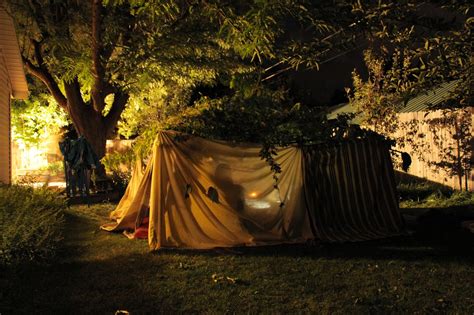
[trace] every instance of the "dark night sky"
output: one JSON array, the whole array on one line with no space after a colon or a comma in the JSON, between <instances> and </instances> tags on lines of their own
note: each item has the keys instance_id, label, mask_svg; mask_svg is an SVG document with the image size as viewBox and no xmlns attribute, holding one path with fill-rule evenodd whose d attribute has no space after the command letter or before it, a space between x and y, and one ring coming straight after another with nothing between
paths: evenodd
<instances>
[{"instance_id":1,"label":"dark night sky","mask_svg":"<svg viewBox=\"0 0 474 315\"><path fill-rule=\"evenodd\" d=\"M294 94L297 98L305 103L317 106L330 106L339 104L346 101L344 87L352 87L352 71L355 69L365 77L366 71L363 58L363 51L364 47L361 47L337 58L320 66L320 70L302 71L293 72L289 76L290 85Z\"/></svg>"}]
</instances>

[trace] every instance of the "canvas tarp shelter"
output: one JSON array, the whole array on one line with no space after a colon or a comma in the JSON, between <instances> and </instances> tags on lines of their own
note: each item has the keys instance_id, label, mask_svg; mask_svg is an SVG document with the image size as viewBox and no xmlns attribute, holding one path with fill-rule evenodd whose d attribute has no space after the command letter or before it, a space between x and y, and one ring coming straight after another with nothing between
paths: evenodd
<instances>
[{"instance_id":1,"label":"canvas tarp shelter","mask_svg":"<svg viewBox=\"0 0 474 315\"><path fill-rule=\"evenodd\" d=\"M209 248L302 242L312 239L332 241L351 241L373 239L400 234L403 225L398 206L388 144L374 140L357 140L342 142L336 145L300 148L295 146L278 149L275 161L282 167L276 184L270 166L259 156L260 146L206 140L199 137L183 135L172 131L161 131L157 136L150 159L144 172L140 166L135 167L132 178L124 196L110 217L117 222L101 227L110 231L134 230L140 225L144 217L149 216L148 241L151 249L170 247L205 249Z\"/></svg>"}]
</instances>

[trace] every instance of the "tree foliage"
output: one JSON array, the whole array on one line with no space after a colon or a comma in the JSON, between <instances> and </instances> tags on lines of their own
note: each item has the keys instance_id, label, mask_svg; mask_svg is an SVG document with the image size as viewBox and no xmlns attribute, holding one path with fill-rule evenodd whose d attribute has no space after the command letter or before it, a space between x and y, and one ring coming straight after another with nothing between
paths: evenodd
<instances>
[{"instance_id":1,"label":"tree foliage","mask_svg":"<svg viewBox=\"0 0 474 315\"><path fill-rule=\"evenodd\" d=\"M65 110L79 133L87 137L100 157L105 153L105 140L113 135L117 122L131 95L153 86L157 81L176 86L188 87L198 82L209 82L215 78L217 72L238 71L241 63L229 55L229 50L222 50L216 40L218 28L214 23L206 23L208 16L196 2L180 1L159 1L155 2L133 1L78 1L8 0L7 7L17 23L24 62L29 72L45 84L61 108Z\"/></svg>"},{"instance_id":2,"label":"tree foliage","mask_svg":"<svg viewBox=\"0 0 474 315\"><path fill-rule=\"evenodd\" d=\"M398 126L397 121L397 111L402 105L401 96L397 93L390 93L390 80L387 80L387 73L391 71L386 69L386 61L382 58L375 56L373 50L366 50L364 54L365 63L368 71L368 77L365 81L355 70L353 73L353 92L349 94L350 103L355 107L356 113L361 119L362 124L369 127L375 131L384 134L389 134L395 132ZM350 88L346 89L349 93Z\"/></svg>"},{"instance_id":3,"label":"tree foliage","mask_svg":"<svg viewBox=\"0 0 474 315\"><path fill-rule=\"evenodd\" d=\"M69 122L65 113L59 107L50 94L41 94L39 95L33 95L28 99L24 101L17 100L12 104L11 111L11 115L12 137L15 141L24 143L26 146L37 145L47 140L48 136L58 134L61 127L67 126Z\"/></svg>"},{"instance_id":4,"label":"tree foliage","mask_svg":"<svg viewBox=\"0 0 474 315\"><path fill-rule=\"evenodd\" d=\"M292 99L282 75L290 70L313 69L350 51L371 45L375 62L370 83L360 95L354 94L354 100L380 106L377 115L385 116L395 100L405 101L420 91L449 78L471 76L472 20L468 16L469 2L440 0L366 1L338 0L329 2L304 0L262 0L240 1L208 0L102 0L80 1L8 0L9 8L19 27L25 63L30 72L44 82L59 105L66 111L78 130L97 143L93 144L100 156L104 154L105 140L115 132L120 115L119 132L128 137L139 134L150 135L159 128L173 128L213 138L266 143L268 147L283 143L312 141L334 137L322 111ZM425 9L446 7L455 13L453 22L424 15ZM201 85L227 87L228 91L221 96L195 95ZM359 76L358 91L362 91L363 78ZM363 101L363 94L371 92L370 96Z\"/></svg>"},{"instance_id":5,"label":"tree foliage","mask_svg":"<svg viewBox=\"0 0 474 315\"><path fill-rule=\"evenodd\" d=\"M127 36L132 20L122 14L116 14L121 8L111 7L106 11L111 13L107 15L100 1L83 2L79 1L49 1L35 0L31 1L14 0L6 2L10 13L17 23L24 64L29 73L41 81L47 88L58 104L68 115L79 133L85 135L100 155L104 154L106 136L110 135L128 99L128 92L121 83L113 79L122 59L124 47L132 47L133 40ZM112 95L112 105L107 110L105 98Z\"/></svg>"},{"instance_id":6,"label":"tree foliage","mask_svg":"<svg viewBox=\"0 0 474 315\"><path fill-rule=\"evenodd\" d=\"M398 131L404 135L397 139L401 146L407 145L416 157L436 169L444 169L451 175L459 176L459 188L463 188L462 178L469 174L472 164L472 119L467 108L472 106L473 68L473 32L474 22L472 5L463 1L423 1L419 3L412 2L411 19L406 19L408 12L401 12L403 19L399 19L397 23L388 24L381 18L377 17L384 26L376 35L372 47L364 53L369 77L365 80L360 74L353 72L354 90L349 93L350 100L362 117L363 123L381 133L394 137ZM455 82L455 88L444 100L435 106L427 104L427 112L423 120L416 119L402 124L398 121L398 112L412 98L427 91L435 89L448 82ZM426 152L440 152L435 160L427 159ZM439 114L430 119L429 114L435 112ZM428 130L430 137L422 130Z\"/></svg>"}]
</instances>

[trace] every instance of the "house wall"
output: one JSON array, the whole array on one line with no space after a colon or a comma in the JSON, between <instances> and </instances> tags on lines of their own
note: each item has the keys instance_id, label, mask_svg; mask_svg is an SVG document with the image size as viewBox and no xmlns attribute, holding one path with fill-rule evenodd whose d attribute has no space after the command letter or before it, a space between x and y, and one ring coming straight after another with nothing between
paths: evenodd
<instances>
[{"instance_id":1,"label":"house wall","mask_svg":"<svg viewBox=\"0 0 474 315\"><path fill-rule=\"evenodd\" d=\"M7 70L6 67L6 62L2 51L0 47L0 182L5 183L10 183L11 179L11 167L10 128L10 102L11 88Z\"/></svg>"},{"instance_id":2,"label":"house wall","mask_svg":"<svg viewBox=\"0 0 474 315\"><path fill-rule=\"evenodd\" d=\"M410 129L402 127L407 123L414 122L418 122L415 128L425 136L419 139L415 139L415 143L423 143L419 150L414 150L412 145L405 142L405 147L398 145L400 150L407 152L411 155L412 163L409 170L409 174L428 179L432 181L437 182L455 189L460 189L458 177L443 170L434 168L430 166L428 161L435 162L441 161L442 151L449 148L453 154L457 154L455 140L452 138L454 127L439 128L437 137L443 137L442 146L436 145L433 133L425 122L432 119L440 118L443 116L442 111L435 111L430 113L424 112L412 112L399 114L400 126L402 126L392 137L396 139L402 137L409 137ZM468 175L468 189L474 191L474 171L472 168ZM468 110L470 118L471 137L474 133L474 108L470 107ZM414 153L414 151L422 151L421 157ZM471 149L471 160L474 154ZM463 190L465 185L463 177ZM471 143L474 140L471 138Z\"/></svg>"}]
</instances>

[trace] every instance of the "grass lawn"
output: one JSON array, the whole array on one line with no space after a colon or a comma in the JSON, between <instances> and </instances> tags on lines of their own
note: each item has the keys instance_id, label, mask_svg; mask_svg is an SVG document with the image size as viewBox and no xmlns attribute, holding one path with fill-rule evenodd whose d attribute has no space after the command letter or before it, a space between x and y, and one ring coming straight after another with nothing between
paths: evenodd
<instances>
[{"instance_id":1,"label":"grass lawn","mask_svg":"<svg viewBox=\"0 0 474 315\"><path fill-rule=\"evenodd\" d=\"M100 231L99 226L114 207L113 203L93 206L73 206L67 210L64 245L55 262L45 266L25 266L1 270L0 287L0 314L39 313L113 314L118 310L126 310L133 314L183 312L216 313L405 313L426 313L441 312L469 314L474 313L474 244L472 234L455 231L449 234L422 231L412 235L385 240L360 243L281 246L205 251L191 251L169 250L150 253L145 241L129 240L121 235Z\"/></svg>"}]
</instances>

